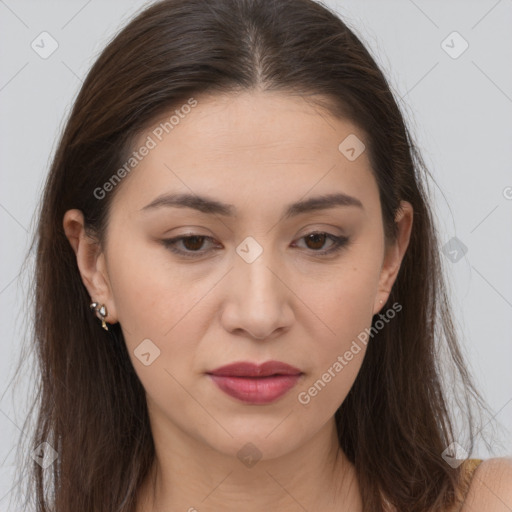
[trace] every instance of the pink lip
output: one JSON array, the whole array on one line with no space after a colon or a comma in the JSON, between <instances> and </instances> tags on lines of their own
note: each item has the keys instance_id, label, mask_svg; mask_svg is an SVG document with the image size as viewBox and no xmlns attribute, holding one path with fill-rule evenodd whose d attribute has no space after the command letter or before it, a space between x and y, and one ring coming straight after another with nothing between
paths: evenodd
<instances>
[{"instance_id":1,"label":"pink lip","mask_svg":"<svg viewBox=\"0 0 512 512\"><path fill-rule=\"evenodd\" d=\"M217 386L227 394L246 403L257 404L271 403L279 398L296 385L302 374L299 369L278 361L269 361L259 365L248 362L233 363L216 369L208 373Z\"/></svg>"}]
</instances>

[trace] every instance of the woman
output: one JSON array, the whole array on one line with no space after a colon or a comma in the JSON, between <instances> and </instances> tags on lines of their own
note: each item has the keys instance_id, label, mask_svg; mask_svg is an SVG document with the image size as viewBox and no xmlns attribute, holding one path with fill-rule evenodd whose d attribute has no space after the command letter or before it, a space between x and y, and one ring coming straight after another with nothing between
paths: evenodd
<instances>
[{"instance_id":1,"label":"woman","mask_svg":"<svg viewBox=\"0 0 512 512\"><path fill-rule=\"evenodd\" d=\"M37 511L285 510L362 511L500 511L512 508L512 465L507 459L470 459L476 433L472 420L470 401L484 405L466 372L451 322L421 162L384 76L361 42L334 13L309 0L212 0L164 0L141 12L103 51L84 82L57 149L41 205L37 252L35 337L41 368L40 409L34 442L44 463L33 465ZM458 441L440 371L439 347L447 350L454 370L464 385L470 442Z\"/></svg>"}]
</instances>

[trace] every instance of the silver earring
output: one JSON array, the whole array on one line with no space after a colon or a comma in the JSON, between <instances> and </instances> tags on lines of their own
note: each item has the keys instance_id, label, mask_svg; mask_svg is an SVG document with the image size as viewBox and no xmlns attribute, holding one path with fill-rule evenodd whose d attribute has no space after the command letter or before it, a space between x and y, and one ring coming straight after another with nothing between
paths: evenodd
<instances>
[{"instance_id":1,"label":"silver earring","mask_svg":"<svg viewBox=\"0 0 512 512\"><path fill-rule=\"evenodd\" d=\"M96 312L99 319L100 318L101 319L103 328L108 331L109 330L107 325L105 319L108 314L106 307L104 304L100 304L96 302L92 302L90 305L91 310Z\"/></svg>"}]
</instances>

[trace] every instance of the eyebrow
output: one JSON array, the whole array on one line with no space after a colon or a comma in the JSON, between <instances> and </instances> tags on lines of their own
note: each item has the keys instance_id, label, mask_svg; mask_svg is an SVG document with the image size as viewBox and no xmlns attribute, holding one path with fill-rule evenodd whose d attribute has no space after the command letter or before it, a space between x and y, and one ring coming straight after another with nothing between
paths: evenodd
<instances>
[{"instance_id":1,"label":"eyebrow","mask_svg":"<svg viewBox=\"0 0 512 512\"><path fill-rule=\"evenodd\" d=\"M217 215L232 217L236 216L236 208L234 205L223 203L208 197L191 194L162 194L141 209L144 212L166 207L189 208L194 209L206 214ZM364 209L363 205L359 199L343 193L333 193L314 197L287 205L280 220L284 220L304 213L318 211L335 207L340 207L353 206Z\"/></svg>"}]
</instances>

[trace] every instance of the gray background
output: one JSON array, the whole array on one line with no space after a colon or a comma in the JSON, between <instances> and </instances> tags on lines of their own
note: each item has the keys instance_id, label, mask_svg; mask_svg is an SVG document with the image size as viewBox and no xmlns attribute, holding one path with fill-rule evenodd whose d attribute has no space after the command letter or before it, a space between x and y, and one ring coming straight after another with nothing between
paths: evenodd
<instances>
[{"instance_id":1,"label":"gray background","mask_svg":"<svg viewBox=\"0 0 512 512\"><path fill-rule=\"evenodd\" d=\"M443 244L456 237L468 248L464 256L456 244L443 257L449 277L457 327L470 368L500 427L492 443L498 456L512 455L512 228L512 0L444 1L411 0L381 1L328 1L367 45L384 70L402 106L409 125L439 188L434 188L436 209ZM31 387L31 374L20 375L19 396L7 388L20 355L21 340L26 336L31 313L26 303L27 278L20 271L35 225L34 212L60 131L85 74L109 39L147 2L133 0L115 1L54 1L0 0L0 104L1 164L0 217L2 255L0 275L0 393L0 510L6 510L13 482L17 440L25 417L23 393ZM45 30L59 43L56 52L43 60L30 45ZM457 57L465 42L452 32L457 31L470 46ZM483 445L476 455L485 457L489 454Z\"/></svg>"}]
</instances>

